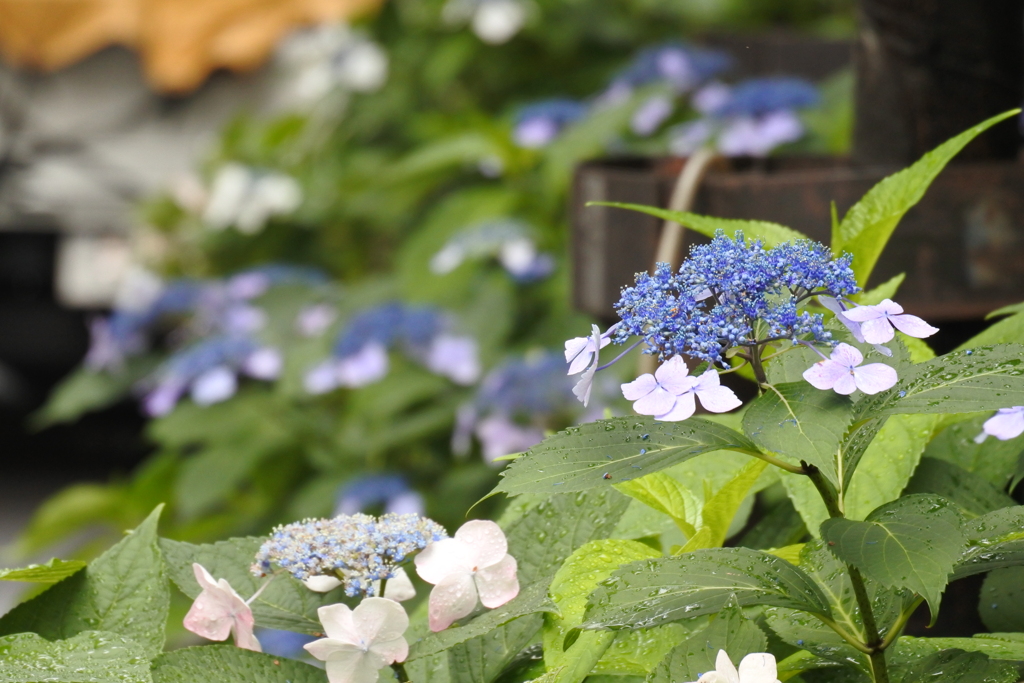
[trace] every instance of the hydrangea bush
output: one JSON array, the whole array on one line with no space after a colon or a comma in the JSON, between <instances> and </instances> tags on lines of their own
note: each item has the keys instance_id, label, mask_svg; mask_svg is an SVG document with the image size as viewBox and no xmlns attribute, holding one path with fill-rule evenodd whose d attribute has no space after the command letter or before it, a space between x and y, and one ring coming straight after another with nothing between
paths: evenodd
<instances>
[{"instance_id":1,"label":"hydrangea bush","mask_svg":"<svg viewBox=\"0 0 1024 683\"><path fill-rule=\"evenodd\" d=\"M710 244L696 247L677 272L660 265L623 292L616 327L566 341L563 371L577 376L575 396L586 403L603 369L602 349L639 342L662 362L656 371L620 385L638 415L594 420L551 435L512 461L494 492L511 498L499 521L468 520L453 532L415 513L392 511L377 517L357 512L284 524L268 535L197 544L157 536L161 508L90 564L63 560L0 572L0 579L53 584L0 619L0 681L287 682L372 683L376 681L598 683L612 677L631 683L822 681L1014 683L1024 667L1024 620L1018 593L1024 574L1024 509L1011 495L1024 475L1024 309L1020 304L995 312L1005 318L955 351L936 357L924 340L937 330L895 303L902 275L864 292L875 262L901 218L949 159L978 134L1012 112L967 131L874 188L834 226L831 249L775 224L719 220L640 207L710 233ZM979 613L991 632L968 637L911 637L904 632L915 613L937 620L949 582L984 573ZM164 651L172 585L193 601L182 624L197 637L224 642ZM262 652L258 626L306 634L306 660ZM726 372L746 373L757 385L757 397L744 405L718 378ZM404 492L382 482L372 495L395 500ZM748 522L753 493L760 511ZM697 401L712 414L696 416Z\"/></svg>"}]
</instances>

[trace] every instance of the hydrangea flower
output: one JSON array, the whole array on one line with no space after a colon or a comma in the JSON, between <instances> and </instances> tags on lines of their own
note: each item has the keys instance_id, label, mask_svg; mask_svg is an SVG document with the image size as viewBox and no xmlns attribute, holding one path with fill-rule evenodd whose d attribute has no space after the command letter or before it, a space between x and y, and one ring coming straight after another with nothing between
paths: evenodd
<instances>
[{"instance_id":1,"label":"hydrangea flower","mask_svg":"<svg viewBox=\"0 0 1024 683\"><path fill-rule=\"evenodd\" d=\"M1024 406L1015 406L1009 408L999 409L995 415L987 420L983 425L983 431L974 438L976 443L983 443L988 436L993 436L1000 440L1009 440L1024 434Z\"/></svg>"},{"instance_id":2,"label":"hydrangea flower","mask_svg":"<svg viewBox=\"0 0 1024 683\"><path fill-rule=\"evenodd\" d=\"M496 257L508 273L518 282L532 282L548 276L554 270L554 259L548 254L539 252L530 235L531 231L525 223L511 219L501 219L473 225L455 234L430 260L430 268L435 274L442 275L452 272L469 258Z\"/></svg>"},{"instance_id":3,"label":"hydrangea flower","mask_svg":"<svg viewBox=\"0 0 1024 683\"><path fill-rule=\"evenodd\" d=\"M654 84L666 84L677 93L685 93L728 68L731 63L730 57L724 52L691 47L679 42L671 42L647 48L639 52L631 64L616 76L604 94L598 97L599 102L617 103L626 99L639 87Z\"/></svg>"},{"instance_id":4,"label":"hydrangea flower","mask_svg":"<svg viewBox=\"0 0 1024 683\"><path fill-rule=\"evenodd\" d=\"M429 626L434 633L443 630L459 619L468 615L476 608L478 601L488 608L496 608L513 599L519 592L516 560L508 552L506 536L495 522L483 520L473 520L463 525L452 538L431 544L413 560L420 578L434 585L429 598Z\"/></svg>"},{"instance_id":5,"label":"hydrangea flower","mask_svg":"<svg viewBox=\"0 0 1024 683\"><path fill-rule=\"evenodd\" d=\"M300 206L302 201L302 191L296 179L280 173L254 169L235 162L229 162L221 167L215 175L207 202L202 214L202 220L211 230L222 230L232 226L245 235L259 233L271 217L291 214Z\"/></svg>"},{"instance_id":6,"label":"hydrangea flower","mask_svg":"<svg viewBox=\"0 0 1024 683\"><path fill-rule=\"evenodd\" d=\"M324 333L336 320L338 313L336 308L328 304L321 303L308 306L300 311L296 317L295 324L296 331L303 337L317 337Z\"/></svg>"},{"instance_id":7,"label":"hydrangea flower","mask_svg":"<svg viewBox=\"0 0 1024 683\"><path fill-rule=\"evenodd\" d=\"M747 655L741 660L738 670L725 651L720 649L716 658L716 670L701 674L696 683L779 683L777 676L777 667L775 657L769 653L752 653Z\"/></svg>"},{"instance_id":8,"label":"hydrangea flower","mask_svg":"<svg viewBox=\"0 0 1024 683\"><path fill-rule=\"evenodd\" d=\"M918 317L903 313L903 307L888 298L876 305L857 306L843 312L846 319L859 324L860 332L865 342L873 344L883 344L892 340L894 336L894 328L912 337L923 338L933 335L939 330Z\"/></svg>"},{"instance_id":9,"label":"hydrangea flower","mask_svg":"<svg viewBox=\"0 0 1024 683\"><path fill-rule=\"evenodd\" d=\"M520 425L512 421L504 415L498 413L481 420L476 424L475 433L481 442L483 458L489 463L495 463L496 459L508 454L522 452L541 442L544 437L544 431L535 427Z\"/></svg>"},{"instance_id":10,"label":"hydrangea flower","mask_svg":"<svg viewBox=\"0 0 1024 683\"><path fill-rule=\"evenodd\" d=\"M404 609L396 602L383 598L366 598L354 610L343 604L319 607L318 616L327 636L303 646L313 657L326 663L326 672L330 683L376 683L379 670L395 663L404 662L408 655L409 647L404 635L409 625L409 619Z\"/></svg>"},{"instance_id":11,"label":"hydrangea flower","mask_svg":"<svg viewBox=\"0 0 1024 683\"><path fill-rule=\"evenodd\" d=\"M568 99L550 99L524 107L516 115L513 131L513 140L520 147L528 149L542 148L554 141L565 127L584 116L587 111L587 105Z\"/></svg>"},{"instance_id":12,"label":"hydrangea flower","mask_svg":"<svg viewBox=\"0 0 1024 683\"><path fill-rule=\"evenodd\" d=\"M600 348L602 335L597 325L592 325L592 334L589 346L595 350L591 355L592 359L591 363L582 373L579 380L573 389L573 393L585 407L588 405L591 394L595 376L599 363L599 352L596 350Z\"/></svg>"},{"instance_id":13,"label":"hydrangea flower","mask_svg":"<svg viewBox=\"0 0 1024 683\"><path fill-rule=\"evenodd\" d=\"M739 407L742 403L731 389L720 385L719 374L710 368L699 377L689 376L686 362L679 356L675 356L656 370L654 375L644 374L632 382L622 385L623 397L634 402L632 407L637 414L650 415L661 421L682 421L693 415L697 397L705 409L717 413L727 412Z\"/></svg>"},{"instance_id":14,"label":"hydrangea flower","mask_svg":"<svg viewBox=\"0 0 1024 683\"><path fill-rule=\"evenodd\" d=\"M336 88L353 92L371 92L383 87L388 75L388 56L381 47L360 33L342 24L326 24L295 33L283 42L277 53L278 61L287 73L281 94L277 99L290 108L298 104L307 107L318 102Z\"/></svg>"},{"instance_id":15,"label":"hydrangea flower","mask_svg":"<svg viewBox=\"0 0 1024 683\"><path fill-rule=\"evenodd\" d=\"M566 374L573 375L582 372L590 365L595 353L599 353L599 349L595 343L593 335L586 337L578 337L568 340L564 344L565 361L570 365ZM611 343L611 335L614 331L614 326L604 333L599 334L599 347L604 348Z\"/></svg>"},{"instance_id":16,"label":"hydrangea flower","mask_svg":"<svg viewBox=\"0 0 1024 683\"><path fill-rule=\"evenodd\" d=\"M342 579L347 595L373 595L375 582L393 578L400 564L432 543L448 537L441 526L429 519L413 514L388 513L378 518L366 514L343 515L330 519L309 519L275 528L270 538L261 546L251 570L256 575L265 575L273 571L274 564L302 582L314 576L332 576Z\"/></svg>"},{"instance_id":17,"label":"hydrangea flower","mask_svg":"<svg viewBox=\"0 0 1024 683\"><path fill-rule=\"evenodd\" d=\"M266 584L247 601L242 599L230 585L226 579L215 580L211 574L198 563L193 563L193 569L196 580L202 590L193 603L183 622L185 629L210 640L223 641L233 633L235 642L238 647L258 652L262 651L260 644L253 633L254 619L250 604L262 591Z\"/></svg>"},{"instance_id":18,"label":"hydrangea flower","mask_svg":"<svg viewBox=\"0 0 1024 683\"><path fill-rule=\"evenodd\" d=\"M415 588L404 568L400 567L394 570L392 578L387 580L382 597L399 602L410 600L416 596ZM318 575L307 578L303 582L306 587L315 592L325 593L329 592L342 585L342 581L336 577L324 575ZM378 596L381 592L381 581L375 581L373 585L373 594Z\"/></svg>"},{"instance_id":19,"label":"hydrangea flower","mask_svg":"<svg viewBox=\"0 0 1024 683\"><path fill-rule=\"evenodd\" d=\"M858 389L867 394L875 394L890 388L895 385L898 379L896 371L890 366L880 363L876 363L860 366L864 359L863 354L853 346L841 342L833 350L829 359L824 358L803 373L803 378L816 388L824 390L833 389L837 394L848 395Z\"/></svg>"},{"instance_id":20,"label":"hydrangea flower","mask_svg":"<svg viewBox=\"0 0 1024 683\"><path fill-rule=\"evenodd\" d=\"M336 515L351 515L359 512L363 512L372 507L382 505L386 513L423 515L424 505L422 496L410 488L404 476L393 474L379 474L360 477L353 480L340 489L335 510Z\"/></svg>"}]
</instances>

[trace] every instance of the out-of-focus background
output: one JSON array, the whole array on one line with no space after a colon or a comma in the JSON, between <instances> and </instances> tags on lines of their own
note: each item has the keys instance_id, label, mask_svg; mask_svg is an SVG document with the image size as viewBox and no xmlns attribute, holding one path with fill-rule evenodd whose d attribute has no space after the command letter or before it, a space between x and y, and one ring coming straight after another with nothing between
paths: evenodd
<instances>
[{"instance_id":1,"label":"out-of-focus background","mask_svg":"<svg viewBox=\"0 0 1024 683\"><path fill-rule=\"evenodd\" d=\"M265 531L273 524L335 511L424 510L450 527L494 485L503 455L525 450L550 430L626 410L613 376L585 409L573 398L562 343L611 320L619 288L652 264L662 224L644 215L584 206L592 199L670 205L684 160L703 148L716 152L692 208L712 215L775 220L827 240L832 200L842 213L873 183L965 128L1021 103L1024 12L1020 2L838 0L0 0L0 565L64 554L88 556L166 501L164 534L196 541ZM907 272L903 304L943 328L932 345L942 353L985 326L985 313L1024 298L1024 186L1017 125L1005 123L973 143L908 219L878 268L878 282ZM16 599L15 587L0 587L0 614ZM494 514L489 500L475 514Z\"/></svg>"}]
</instances>

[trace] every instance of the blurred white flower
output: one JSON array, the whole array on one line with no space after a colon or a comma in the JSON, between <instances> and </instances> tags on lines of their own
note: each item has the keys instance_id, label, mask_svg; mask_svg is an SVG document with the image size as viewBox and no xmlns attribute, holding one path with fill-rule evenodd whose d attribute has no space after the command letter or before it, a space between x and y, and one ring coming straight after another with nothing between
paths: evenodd
<instances>
[{"instance_id":1,"label":"blurred white flower","mask_svg":"<svg viewBox=\"0 0 1024 683\"><path fill-rule=\"evenodd\" d=\"M329 24L298 32L282 44L277 56L287 76L284 85L287 97L292 103L306 106L314 104L335 88L356 92L370 92L379 89L386 81L388 73L388 58L383 49L365 36L342 24Z\"/></svg>"},{"instance_id":2,"label":"blurred white flower","mask_svg":"<svg viewBox=\"0 0 1024 683\"><path fill-rule=\"evenodd\" d=\"M472 28L475 34L484 42L494 45L502 44L508 41L518 33L525 23L527 16L526 8L523 3L516 0L484 0L478 4L472 19Z\"/></svg>"},{"instance_id":3,"label":"blurred white flower","mask_svg":"<svg viewBox=\"0 0 1024 683\"><path fill-rule=\"evenodd\" d=\"M209 198L202 215L203 222L213 230L223 230L230 226L245 234L254 234L262 230L268 220L273 216L286 215L296 210L302 203L302 191L297 181L289 176L274 172L259 172L240 164L232 162L221 167L214 179Z\"/></svg>"}]
</instances>

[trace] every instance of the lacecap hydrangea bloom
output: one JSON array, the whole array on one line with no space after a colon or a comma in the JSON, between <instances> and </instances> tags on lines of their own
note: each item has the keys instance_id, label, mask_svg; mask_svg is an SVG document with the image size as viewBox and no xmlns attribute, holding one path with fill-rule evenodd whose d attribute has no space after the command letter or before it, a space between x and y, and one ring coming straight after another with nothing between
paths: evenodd
<instances>
[{"instance_id":1,"label":"lacecap hydrangea bloom","mask_svg":"<svg viewBox=\"0 0 1024 683\"><path fill-rule=\"evenodd\" d=\"M270 538L261 546L251 570L257 577L271 573L275 565L302 582L314 576L333 576L342 580L347 596L375 595L375 582L393 578L399 566L414 554L434 542L447 538L445 530L435 522L415 514L392 514L377 518L366 514L343 515L329 519L309 519L275 528Z\"/></svg>"}]
</instances>

